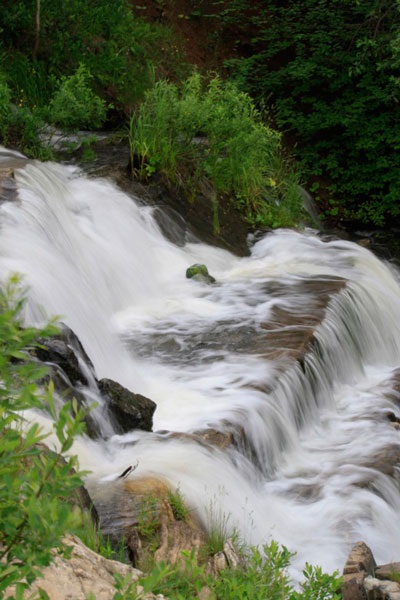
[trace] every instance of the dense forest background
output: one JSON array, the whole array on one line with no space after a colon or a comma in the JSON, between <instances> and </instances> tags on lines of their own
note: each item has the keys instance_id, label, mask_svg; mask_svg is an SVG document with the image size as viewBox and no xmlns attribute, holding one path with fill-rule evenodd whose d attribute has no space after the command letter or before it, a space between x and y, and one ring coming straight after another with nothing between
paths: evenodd
<instances>
[{"instance_id":1,"label":"dense forest background","mask_svg":"<svg viewBox=\"0 0 400 600\"><path fill-rule=\"evenodd\" d=\"M398 0L324 0L251 2L247 0L158 0L150 3L121 0L4 0L0 8L0 142L41 158L51 157L51 148L43 143L43 128L49 123L65 130L106 128L126 132L130 121L131 139L138 134L137 122L131 123L146 103L146 113L166 122L177 122L190 103L180 104L190 90L192 105L195 99L188 82L195 71L203 76L204 93L197 91L198 113L192 114L191 137L205 135L214 142L209 153L224 164L217 173L209 157L201 156L202 170L194 172L189 167L197 159L190 146L175 148L177 156L165 166L163 150L147 139L133 145L142 178L167 168L169 177L174 171L177 179L189 178L192 186L204 176L213 184L216 198L224 193L233 195L250 223L273 226L289 225L298 221L298 206L293 196L293 174L313 194L326 218L349 226L361 223L383 227L399 216L400 162L399 154L400 12ZM276 164L261 176L260 185L242 184L237 188L233 176L221 177L230 153L246 157L261 126L274 148L261 144L256 164L265 161L265 151ZM233 111L256 124L252 140L227 126L216 134L218 114L205 116L210 82L219 80L220 121ZM174 87L176 113L166 115L154 108L171 92L170 84ZM277 214L275 209L289 194L290 200L285 215ZM189 125L181 120L178 140ZM233 137L242 139L234 152ZM277 156L276 130L279 134L279 162ZM241 162L229 160L232 171ZM222 149L224 135L230 143ZM253 181L260 175L254 171Z\"/></svg>"}]
</instances>

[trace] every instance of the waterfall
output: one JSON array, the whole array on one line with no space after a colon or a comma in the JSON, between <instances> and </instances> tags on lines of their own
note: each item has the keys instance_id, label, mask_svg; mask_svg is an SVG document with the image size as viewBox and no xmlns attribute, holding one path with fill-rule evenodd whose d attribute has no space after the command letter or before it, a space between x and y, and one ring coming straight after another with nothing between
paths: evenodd
<instances>
[{"instance_id":1,"label":"waterfall","mask_svg":"<svg viewBox=\"0 0 400 600\"><path fill-rule=\"evenodd\" d=\"M28 292L25 320L33 325L55 315L76 333L93 363L98 378L109 377L157 402L153 433L135 431L96 442L83 437L74 444L82 468L90 470L86 485L94 491L134 462L139 465L132 475L158 474L178 489L206 527L215 514L224 515L247 543L262 544L274 538L296 553L295 566L310 562L329 570L341 569L354 542L364 539L380 563L400 559L400 494L397 463L387 458L400 453L400 435L387 416L398 415L400 394L395 382L400 361L400 290L398 270L355 243L323 239L314 231L279 230L255 241L247 258L191 240L179 247L164 237L151 209L104 179L88 179L75 167L26 160L14 154L17 199L0 204L0 281L5 281L14 272L22 273ZM207 428L240 432L245 443L229 450L210 449L183 435L171 436L167 432L190 433ZM197 261L206 264L217 284L210 285L185 278L186 268ZM11 159L3 150L0 160Z\"/></svg>"}]
</instances>

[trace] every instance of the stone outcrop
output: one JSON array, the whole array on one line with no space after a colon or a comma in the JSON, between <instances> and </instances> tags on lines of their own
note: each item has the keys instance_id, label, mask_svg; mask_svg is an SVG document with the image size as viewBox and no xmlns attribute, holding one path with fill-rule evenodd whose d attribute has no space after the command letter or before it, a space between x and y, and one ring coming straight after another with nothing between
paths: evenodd
<instances>
[{"instance_id":1,"label":"stone outcrop","mask_svg":"<svg viewBox=\"0 0 400 600\"><path fill-rule=\"evenodd\" d=\"M122 433L130 431L134 429L140 429L146 431L152 431L153 423L153 415L157 405L151 400L146 397L139 394L135 394L118 383L109 379L101 379L98 383L99 389L102 395L106 400L108 409L114 421Z\"/></svg>"},{"instance_id":2,"label":"stone outcrop","mask_svg":"<svg viewBox=\"0 0 400 600\"><path fill-rule=\"evenodd\" d=\"M243 564L243 559L239 556L231 539L229 539L224 543L223 550L217 553L210 558L207 564L207 572L213 576L217 578L219 573L228 568L233 569L237 568Z\"/></svg>"},{"instance_id":3,"label":"stone outcrop","mask_svg":"<svg viewBox=\"0 0 400 600\"><path fill-rule=\"evenodd\" d=\"M400 563L393 563L380 566L376 566L375 560L371 551L367 545L363 542L357 542L353 547L345 564L343 572L342 600L400 600Z\"/></svg>"},{"instance_id":4,"label":"stone outcrop","mask_svg":"<svg viewBox=\"0 0 400 600\"><path fill-rule=\"evenodd\" d=\"M140 577L141 572L128 565L102 557L89 549L76 536L68 535L64 541L65 545L71 549L71 557L56 556L53 563L43 569L43 575L40 579L36 580L23 597L28 598L32 593L42 589L47 593L49 600L87 600L91 593L96 600L111 600L116 592L114 575L117 574L123 577L131 577L132 584ZM9 588L5 593L5 597L15 594L15 588Z\"/></svg>"},{"instance_id":5,"label":"stone outcrop","mask_svg":"<svg viewBox=\"0 0 400 600\"><path fill-rule=\"evenodd\" d=\"M182 559L182 551L193 552L197 556L201 546L205 541L205 534L187 509L184 514L179 514L174 498L180 502L179 491L174 490L162 479L155 477L137 477L108 483L100 489L90 490L98 511L103 533L119 543L123 540L128 550L130 560L134 566L140 566L146 559L150 551L155 560L174 564Z\"/></svg>"},{"instance_id":6,"label":"stone outcrop","mask_svg":"<svg viewBox=\"0 0 400 600\"><path fill-rule=\"evenodd\" d=\"M60 333L53 337L39 340L39 345L31 350L31 355L47 366L56 391L66 400L75 397L79 405L86 407L93 401L87 402L85 395L85 386L90 387L102 396L105 402L104 410L106 411L108 420L114 425L118 433L125 433L134 429L140 429L146 431L152 431L153 417L156 405L153 401L139 394L135 394L118 383L109 379L97 380L92 362L86 353L80 341L73 331L63 324ZM85 416L88 436L94 439L99 438L100 434L94 414L90 413Z\"/></svg>"}]
</instances>

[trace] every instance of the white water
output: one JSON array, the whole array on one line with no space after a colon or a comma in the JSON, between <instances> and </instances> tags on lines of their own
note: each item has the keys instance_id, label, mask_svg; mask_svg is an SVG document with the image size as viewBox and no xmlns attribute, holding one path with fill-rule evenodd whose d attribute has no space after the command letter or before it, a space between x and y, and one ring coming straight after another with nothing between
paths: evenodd
<instances>
[{"instance_id":1,"label":"white water","mask_svg":"<svg viewBox=\"0 0 400 600\"><path fill-rule=\"evenodd\" d=\"M399 415L397 403L385 396L393 370L400 365L400 290L397 272L357 245L341 241L324 242L312 232L279 231L256 242L250 257L242 258L198 242L179 248L163 238L149 208L142 207L105 180L88 180L75 169L52 164L31 163L16 172L19 201L0 204L0 281L13 272L23 273L30 292L26 320L35 323L56 314L76 332L94 364L98 378L109 377L157 401L153 431L191 432L207 427L224 428L226 422L243 428L251 446L246 452L212 450L186 439L169 439L166 434L136 432L99 442L82 439L76 445L82 468L92 470L87 485L94 490L138 460L138 467L131 477L157 473L179 488L187 501L206 525L215 519L228 519L248 543L261 544L274 538L298 553L295 564L299 569L306 561L322 565L326 570L341 569L353 543L361 539L369 544L378 562L400 560L400 490L396 480L376 470L374 459L390 446L400 447L400 434L384 415L391 411ZM298 285L308 278L342 277L349 285L331 301L324 321L316 333L319 350L305 357L303 368L293 362L282 370L282 364L251 352L252 341L260 340L264 334L262 327L276 305L307 315L310 299ZM196 262L204 262L218 283L213 286L185 279L186 268Z\"/></svg>"}]
</instances>

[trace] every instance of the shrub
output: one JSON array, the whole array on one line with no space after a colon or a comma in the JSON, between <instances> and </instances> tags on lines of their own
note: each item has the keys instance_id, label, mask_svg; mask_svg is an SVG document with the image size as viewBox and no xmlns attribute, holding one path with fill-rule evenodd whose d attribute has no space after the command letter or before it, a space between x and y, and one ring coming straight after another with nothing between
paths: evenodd
<instances>
[{"instance_id":1,"label":"shrub","mask_svg":"<svg viewBox=\"0 0 400 600\"><path fill-rule=\"evenodd\" d=\"M42 567L49 564L53 557L52 549L60 546L61 536L68 530L80 524L80 516L61 500L82 484L81 473L76 471L77 459L71 456L62 461L59 454L45 450L41 443L47 436L36 423L31 424L25 420L21 412L27 409L46 410L54 419L54 432L58 440L62 454L70 450L75 435L81 433L84 426L82 422L83 415L77 408L75 402L63 406L60 410L56 410L51 383L46 390L41 390L37 383L46 373L46 369L34 362L29 353L29 349L36 345L38 337L52 335L57 329L51 324L39 329L23 326L22 316L24 303L15 278L0 291L0 437L1 445L0 466L0 597L9 585L16 584L21 591L40 575Z\"/></svg>"},{"instance_id":2,"label":"shrub","mask_svg":"<svg viewBox=\"0 0 400 600\"><path fill-rule=\"evenodd\" d=\"M105 102L98 97L93 91L90 86L92 75L85 66L81 64L74 75L67 77L62 77L59 88L50 103L47 117L53 124L58 125L66 130L89 129L99 128L104 123L106 116L106 107Z\"/></svg>"},{"instance_id":3,"label":"shrub","mask_svg":"<svg viewBox=\"0 0 400 600\"><path fill-rule=\"evenodd\" d=\"M220 573L216 579L207 574L206 566L198 564L193 553L183 552L184 566L157 563L150 572L139 581L146 593L165 594L172 600L185 600L189 598L197 598L201 589L206 586L209 590L209 597L216 600L283 600L337 600L341 598L340 592L341 580L336 572L332 574L323 573L321 568L306 565L303 574L305 579L300 585L299 590L295 590L288 574L288 570L293 554L286 548L273 541L263 547L262 551L256 548L251 549L245 563L240 567L233 569L226 569Z\"/></svg>"},{"instance_id":4,"label":"shrub","mask_svg":"<svg viewBox=\"0 0 400 600\"><path fill-rule=\"evenodd\" d=\"M53 83L63 76L67 77L74 74L82 62L93 75L93 89L105 102L113 104L118 113L128 114L154 80L153 64L160 65L161 71L168 66L169 72L179 69L178 58L165 50L171 47L169 30L158 24L150 24L134 16L130 3L126 0L85 0L68 0L61 2L50 0L40 0L40 23L39 36L36 28L35 15L38 4L24 0L4 0L0 5L0 24L2 25L0 47L7 55L6 68L11 80L16 82L15 89L33 89L35 97L41 95L45 101L39 105L44 106L54 90ZM31 72L36 71L36 81L41 89L37 94ZM25 62L25 69L20 68Z\"/></svg>"},{"instance_id":5,"label":"shrub","mask_svg":"<svg viewBox=\"0 0 400 600\"><path fill-rule=\"evenodd\" d=\"M239 91L233 84L214 77L206 86L198 73L194 73L180 88L166 81L159 81L146 93L144 101L131 121L130 138L132 161L140 177L150 177L157 169L171 179L177 179L180 171L189 176L191 185L195 186L203 177L213 185L215 203L221 195L228 194L250 223L273 227L292 224L299 218L301 202L297 187L297 179L293 171L285 166L281 154L281 144L280 135L265 124L249 96ZM290 211L287 211L286 197L291 197Z\"/></svg>"}]
</instances>

